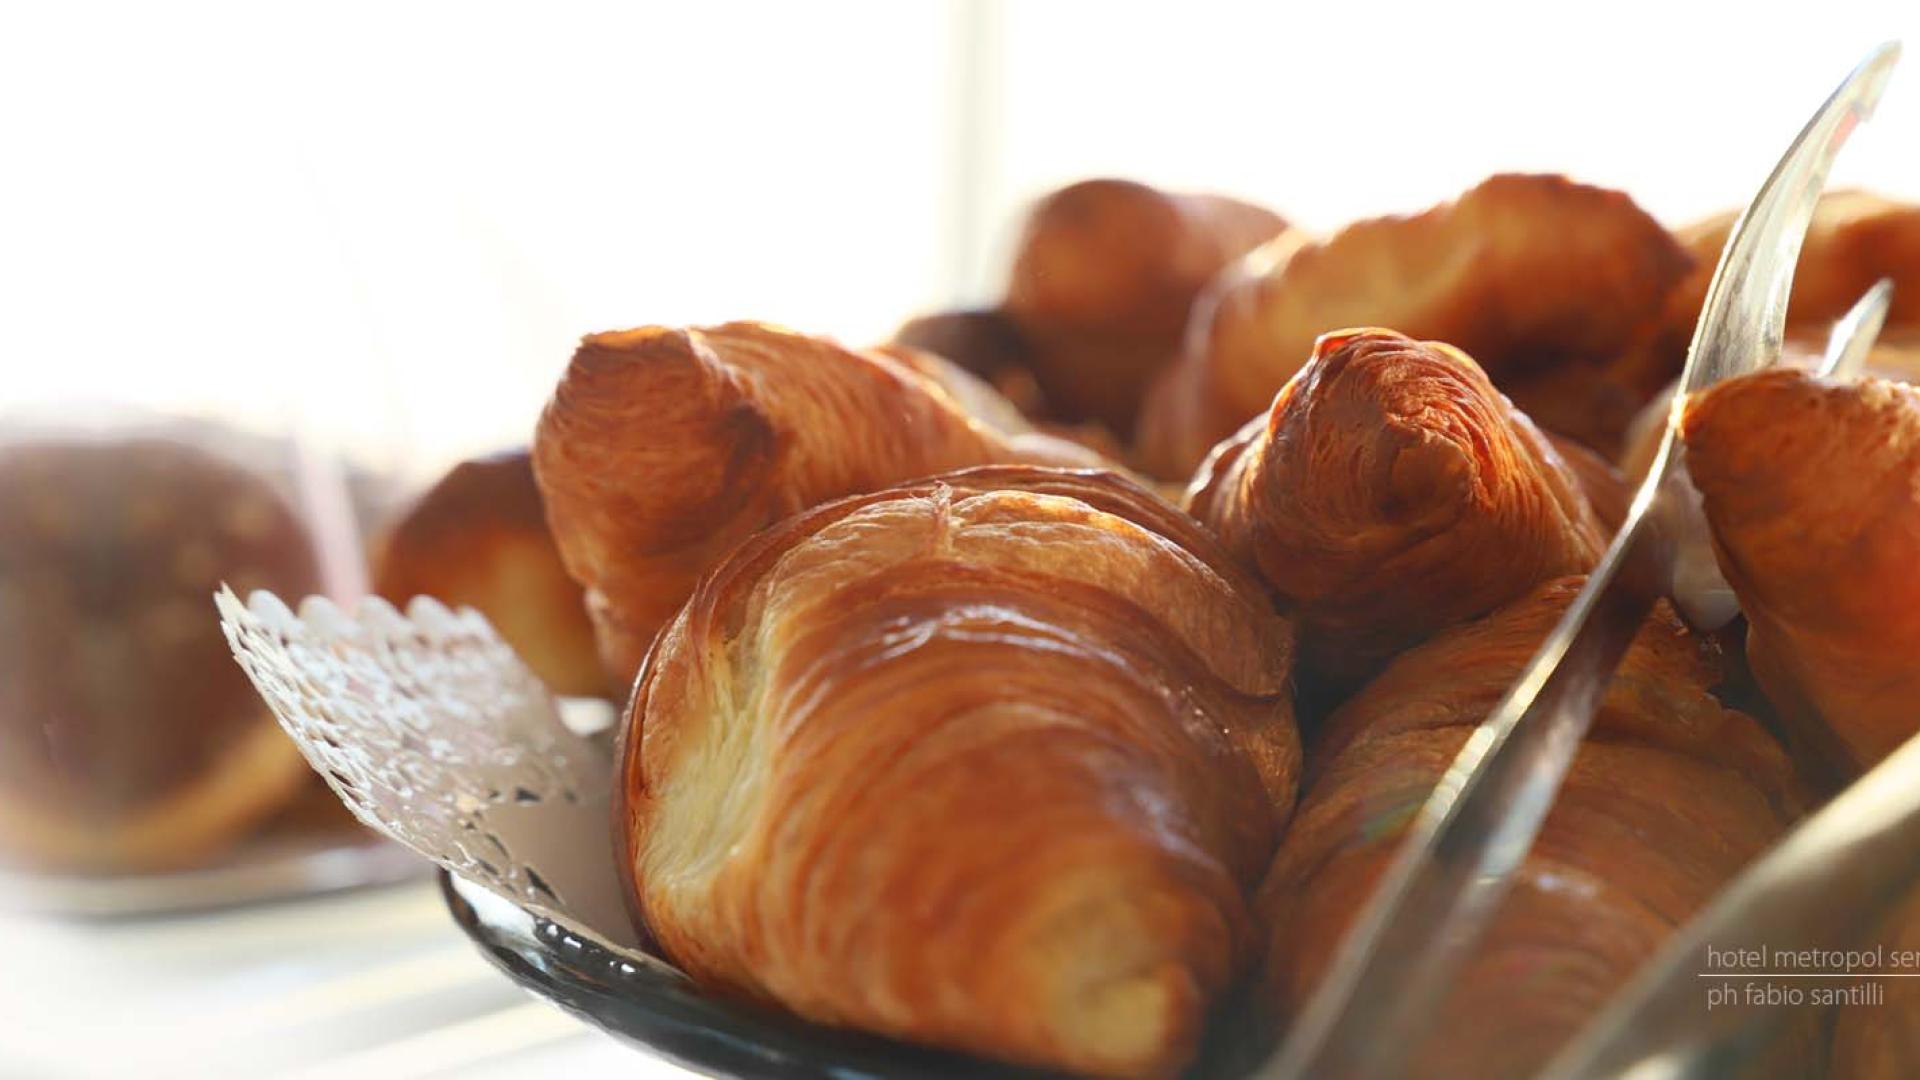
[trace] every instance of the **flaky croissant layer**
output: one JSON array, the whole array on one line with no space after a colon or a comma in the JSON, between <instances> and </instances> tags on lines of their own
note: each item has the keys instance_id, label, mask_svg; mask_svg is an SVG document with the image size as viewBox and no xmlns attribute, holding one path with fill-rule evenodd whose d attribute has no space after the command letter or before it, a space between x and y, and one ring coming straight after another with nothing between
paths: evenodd
<instances>
[{"instance_id":1,"label":"flaky croissant layer","mask_svg":"<svg viewBox=\"0 0 1920 1080\"><path fill-rule=\"evenodd\" d=\"M1245 906L1290 808L1300 755L1287 690L1291 631L1199 528L1160 500L1109 474L986 468L826 505L762 533L725 560L661 636L635 690L622 755L620 830L637 908L670 957L701 982L777 1002L803 1016L1021 1063L1106 1076L1167 1076L1192 1056L1207 1008L1237 972L1255 939Z\"/></svg>"},{"instance_id":2,"label":"flaky croissant layer","mask_svg":"<svg viewBox=\"0 0 1920 1080\"><path fill-rule=\"evenodd\" d=\"M604 663L615 683L628 686L654 636L687 598L700 576L742 540L789 515L824 501L955 468L999 462L1084 465L1090 454L1046 436L1002 432L971 415L949 387L902 360L759 323L739 322L706 329L649 328L590 336L583 341L540 419L532 453L555 540L570 574L584 586ZM956 376L952 385L985 400L993 391Z\"/></svg>"},{"instance_id":3,"label":"flaky croissant layer","mask_svg":"<svg viewBox=\"0 0 1920 1080\"><path fill-rule=\"evenodd\" d=\"M1502 386L1520 388L1543 376L1572 383L1541 388L1541 401L1605 391L1605 377L1580 378L1579 365L1614 357L1661 317L1668 295L1691 266L1691 259L1668 232L1621 193L1576 184L1561 176L1495 175L1453 201L1417 215L1357 222L1325 241L1306 243L1286 233L1221 276L1196 305L1185 351L1157 382L1142 415L1139 453L1144 467L1162 476L1190 471L1210 446L1261 410L1306 360L1316 337L1344 326L1387 325L1419 337L1448 341L1476 357ZM1623 425L1635 402L1618 409Z\"/></svg>"},{"instance_id":4,"label":"flaky croissant layer","mask_svg":"<svg viewBox=\"0 0 1920 1080\"><path fill-rule=\"evenodd\" d=\"M1752 718L1724 708L1706 691L1715 676L1699 645L1662 604L1626 655L1541 833L1492 926L1455 982L1430 1036L1410 1054L1410 1072L1423 1077L1530 1076L1595 1013L1667 936L1778 835L1800 807L1800 790L1784 753ZM1306 795L1262 891L1261 912L1273 935L1264 995L1283 1019L1297 1013L1323 976L1335 947L1387 865L1415 814L1475 728L1507 691L1584 582L1578 577L1552 581L1485 619L1447 632L1404 654L1330 718L1317 746Z\"/></svg>"},{"instance_id":5,"label":"flaky croissant layer","mask_svg":"<svg viewBox=\"0 0 1920 1080\"><path fill-rule=\"evenodd\" d=\"M1549 577L1588 570L1600 553L1605 533L1576 476L1549 441L1497 391L1473 359L1451 347L1378 328L1329 333L1316 344L1312 359L1277 396L1269 412L1216 449L1189 489L1189 510L1219 534L1229 551L1257 570L1299 622L1305 668L1323 681L1343 687L1369 675L1399 651L1443 628L1485 614ZM1595 472L1596 488L1610 480Z\"/></svg>"}]
</instances>

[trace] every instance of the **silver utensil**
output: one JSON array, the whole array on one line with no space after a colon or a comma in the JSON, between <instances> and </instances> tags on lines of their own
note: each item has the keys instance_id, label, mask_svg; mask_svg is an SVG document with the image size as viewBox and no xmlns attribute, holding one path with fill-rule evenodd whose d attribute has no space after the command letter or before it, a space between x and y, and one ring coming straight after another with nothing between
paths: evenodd
<instances>
[{"instance_id":1,"label":"silver utensil","mask_svg":"<svg viewBox=\"0 0 1920 1080\"><path fill-rule=\"evenodd\" d=\"M1455 970L1483 931L1537 833L1615 669L1664 584L1671 547L1659 518L1675 513L1671 494L1677 424L1689 393L1774 362L1780 354L1793 269L1832 161L1854 128L1871 113L1899 56L1896 43L1875 50L1814 114L1736 224L1711 283L1658 452L1622 527L1582 590L1509 693L1467 741L1417 817L1402 847L1341 945L1322 982L1276 1055L1257 1074L1263 1077L1396 1075L1433 1017Z\"/></svg>"},{"instance_id":2,"label":"silver utensil","mask_svg":"<svg viewBox=\"0 0 1920 1080\"><path fill-rule=\"evenodd\" d=\"M1702 631L1715 631L1729 624L1739 613L1738 598L1720 570L1701 496L1685 469L1684 447L1676 444L1669 459L1667 484L1662 493L1662 520L1671 551L1668 595L1691 626ZM1858 374L1879 335L1890 307L1892 281L1884 278L1869 289L1833 327L1821 363L1813 370L1817 375L1850 378ZM1839 743L1822 738L1820 756L1830 767L1846 760L1832 755ZM1677 386L1669 392L1669 402L1678 394Z\"/></svg>"},{"instance_id":3,"label":"silver utensil","mask_svg":"<svg viewBox=\"0 0 1920 1080\"><path fill-rule=\"evenodd\" d=\"M1890 278L1883 278L1875 283L1833 327L1821 363L1814 371L1818 376L1849 380L1860 374L1888 316L1894 285Z\"/></svg>"},{"instance_id":4,"label":"silver utensil","mask_svg":"<svg viewBox=\"0 0 1920 1080\"><path fill-rule=\"evenodd\" d=\"M1757 960L1811 950L1870 949L1875 943L1860 938L1920 880L1920 739L1913 739L1824 807L1744 872L1654 957L1588 1028L1553 1061L1545 1075L1564 1078L1722 1075L1741 1058L1763 1049L1768 1035L1788 1030L1785 1013L1805 1010L1787 996L1749 995L1745 983L1765 979L1780 965L1771 959L1764 970L1746 970L1748 957ZM1736 983L1736 993L1709 1002L1710 985L1723 979ZM1828 965L1814 979L1836 977ZM1834 985L1810 980L1798 985Z\"/></svg>"}]
</instances>

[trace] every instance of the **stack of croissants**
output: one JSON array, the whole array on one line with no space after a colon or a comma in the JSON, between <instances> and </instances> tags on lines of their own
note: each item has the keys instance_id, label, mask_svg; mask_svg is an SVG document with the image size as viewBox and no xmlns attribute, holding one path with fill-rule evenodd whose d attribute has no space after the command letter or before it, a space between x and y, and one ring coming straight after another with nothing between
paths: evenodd
<instances>
[{"instance_id":1,"label":"stack of croissants","mask_svg":"<svg viewBox=\"0 0 1920 1080\"><path fill-rule=\"evenodd\" d=\"M626 696L615 832L633 911L661 952L701 985L813 1020L1031 1067L1095 1076L1164 1078L1187 1068L1222 1015L1253 1013L1270 1040L1285 1033L1433 785L1569 604L1625 514L1733 216L1671 232L1622 194L1544 175L1498 175L1435 209L1311 236L1255 205L1108 179L1076 183L1031 208L1001 304L913 319L888 343L862 350L759 322L595 333L579 345L526 450L463 465L424 498L388 540L381 591L400 600L422 592L480 608L558 692ZM1818 801L1920 729L1920 394L1901 380L1920 368L1920 208L1844 192L1821 203L1795 282L1786 362L1685 403L1684 452L1744 618L1709 632L1659 604L1638 635L1513 890L1410 1062L1418 1076L1515 1076L1537 1071L1671 934ZM1864 378L1831 382L1807 371L1833 321L1880 277L1896 281L1891 317ZM1867 1009L1844 1017L1806 1052L1861 1075L1920 1058L1916 1028Z\"/></svg>"}]
</instances>

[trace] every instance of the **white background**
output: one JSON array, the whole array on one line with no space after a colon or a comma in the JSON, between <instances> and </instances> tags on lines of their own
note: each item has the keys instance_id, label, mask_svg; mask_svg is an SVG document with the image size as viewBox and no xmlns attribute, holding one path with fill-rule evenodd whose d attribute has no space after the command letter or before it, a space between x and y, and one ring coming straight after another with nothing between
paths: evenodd
<instances>
[{"instance_id":1,"label":"white background","mask_svg":"<svg viewBox=\"0 0 1920 1080\"><path fill-rule=\"evenodd\" d=\"M810 3L608 4L11 5L0 17L0 405L83 395L191 407L275 428L292 412L388 463L434 468L449 455L523 438L549 383L581 332L643 323L765 318L858 341L877 337L918 309L993 296L1019 207L1047 187L1095 172L1250 195L1317 229L1445 199L1495 169L1554 170L1625 189L1673 221L1743 202L1807 113L1872 42L1920 35L1920 3L1829 1L1763 15L1759 4L1126 3L842 0ZM1838 179L1920 197L1920 74L1897 77L1882 115L1843 157Z\"/></svg>"}]
</instances>

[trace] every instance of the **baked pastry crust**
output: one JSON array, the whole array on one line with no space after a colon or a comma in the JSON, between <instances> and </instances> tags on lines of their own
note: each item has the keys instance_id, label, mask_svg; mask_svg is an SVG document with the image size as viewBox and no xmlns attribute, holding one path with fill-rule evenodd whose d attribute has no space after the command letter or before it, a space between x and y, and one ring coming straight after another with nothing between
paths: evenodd
<instances>
[{"instance_id":1,"label":"baked pastry crust","mask_svg":"<svg viewBox=\"0 0 1920 1080\"><path fill-rule=\"evenodd\" d=\"M567 575L549 530L528 450L516 449L459 463L410 506L385 534L376 559L375 592L401 607L420 594L478 609L553 692L579 696L608 696L609 685L598 658L581 587Z\"/></svg>"},{"instance_id":2,"label":"baked pastry crust","mask_svg":"<svg viewBox=\"0 0 1920 1080\"><path fill-rule=\"evenodd\" d=\"M1855 768L1869 768L1920 729L1920 515L1920 389L1871 377L1850 384L1823 380L1796 369L1776 368L1723 382L1689 403L1683 428L1689 470L1702 495L1720 564L1748 619L1747 652L1754 674L1776 706L1788 714L1810 707L1843 742Z\"/></svg>"},{"instance_id":3,"label":"baked pastry crust","mask_svg":"<svg viewBox=\"0 0 1920 1080\"><path fill-rule=\"evenodd\" d=\"M1476 358L1499 385L1517 384L1564 365L1607 360L1624 351L1663 311L1669 294L1693 265L1691 258L1669 233L1624 195L1552 176L1503 174L1488 179L1456 200L1414 216L1359 221L1323 242L1285 233L1226 273L1197 304L1183 356L1159 379L1143 415L1138 450L1141 467L1158 475L1184 475L1215 443L1262 410L1309 357L1316 337L1345 326L1392 326L1414 337L1448 341Z\"/></svg>"},{"instance_id":4,"label":"baked pastry crust","mask_svg":"<svg viewBox=\"0 0 1920 1080\"><path fill-rule=\"evenodd\" d=\"M1215 531L1230 552L1258 572L1298 623L1304 671L1334 688L1350 688L1402 650L1446 627L1486 614L1548 578L1589 570L1602 551L1607 530L1589 504L1579 479L1543 434L1501 396L1474 360L1450 346L1375 328L1330 333L1317 342L1313 357L1278 395L1270 412L1218 447L1189 488L1188 510Z\"/></svg>"},{"instance_id":5,"label":"baked pastry crust","mask_svg":"<svg viewBox=\"0 0 1920 1080\"><path fill-rule=\"evenodd\" d=\"M615 826L637 911L666 954L702 984L779 1003L803 1017L1021 1063L1103 1076L1169 1076L1192 1056L1206 1013L1257 942L1244 908L1290 810L1300 757L1288 690L1291 630L1203 531L1174 508L1114 474L1003 467L976 469L824 505L759 534L717 566L657 642L637 683L623 735Z\"/></svg>"},{"instance_id":6,"label":"baked pastry crust","mask_svg":"<svg viewBox=\"0 0 1920 1080\"><path fill-rule=\"evenodd\" d=\"M1721 706L1707 691L1718 678L1711 656L1662 603L1634 641L1510 894L1460 974L1431 1034L1411 1056L1411 1074L1440 1077L1533 1076L1667 938L1749 861L1773 842L1800 811L1804 797L1783 751L1755 720ZM1403 655L1330 717L1317 744L1302 803L1261 893L1259 911L1274 935L1261 996L1284 1018L1296 1015L1324 974L1333 952L1393 855L1412 820L1465 741L1508 690L1585 581L1577 576L1548 582L1483 620L1446 631Z\"/></svg>"},{"instance_id":7,"label":"baked pastry crust","mask_svg":"<svg viewBox=\"0 0 1920 1080\"><path fill-rule=\"evenodd\" d=\"M1003 306L1026 344L1026 359L1048 404L1061 420L1099 420L1123 438L1128 437L1150 381L1177 355L1195 298L1221 270L1258 245L1284 232L1287 223L1262 207L1222 196L1172 193L1122 179L1094 179L1072 184L1041 199L1031 210L1018 243Z\"/></svg>"},{"instance_id":8,"label":"baked pastry crust","mask_svg":"<svg viewBox=\"0 0 1920 1080\"><path fill-rule=\"evenodd\" d=\"M532 459L555 540L569 574L584 587L603 663L615 683L628 686L656 632L686 600L701 575L752 533L820 502L956 468L998 462L1085 465L1091 453L1043 434L1006 435L968 412L945 386L891 355L846 349L832 342L761 323L739 322L703 329L648 328L589 336L583 341L538 423Z\"/></svg>"}]
</instances>

